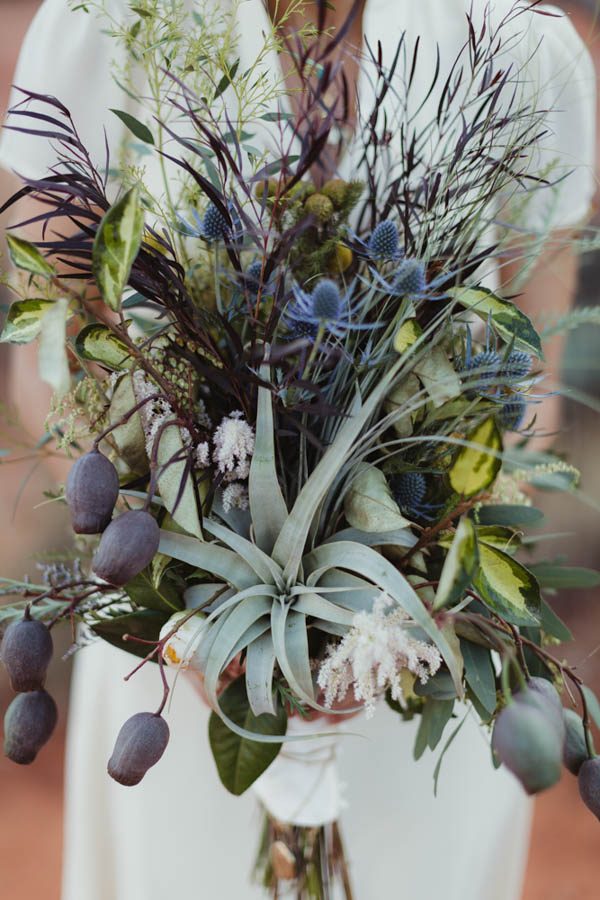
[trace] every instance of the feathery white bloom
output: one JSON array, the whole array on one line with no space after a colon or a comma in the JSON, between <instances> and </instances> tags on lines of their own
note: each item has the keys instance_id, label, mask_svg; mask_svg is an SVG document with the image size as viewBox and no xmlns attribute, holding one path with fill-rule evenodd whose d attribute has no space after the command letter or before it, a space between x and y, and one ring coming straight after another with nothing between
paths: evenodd
<instances>
[{"instance_id":1,"label":"feathery white bloom","mask_svg":"<svg viewBox=\"0 0 600 900\"><path fill-rule=\"evenodd\" d=\"M249 503L249 497L247 488L241 482L235 482L228 485L224 490L222 496L222 504L224 512L228 512L233 508L244 510L248 509Z\"/></svg>"},{"instance_id":2,"label":"feathery white bloom","mask_svg":"<svg viewBox=\"0 0 600 900\"><path fill-rule=\"evenodd\" d=\"M373 716L376 698L389 687L393 699L403 706L404 698L401 682L401 671L407 669L416 675L423 683L439 669L441 658L436 646L412 638L407 630L408 616L383 592L375 601L372 612L360 612L354 616L352 627L339 644L330 646L318 674L318 684L325 693L325 704L329 706L345 697L349 689L353 687L355 700L364 701L367 717Z\"/></svg>"},{"instance_id":3,"label":"feathery white bloom","mask_svg":"<svg viewBox=\"0 0 600 900\"><path fill-rule=\"evenodd\" d=\"M242 417L242 411L235 411L222 419L221 423L215 431L213 437L214 445L213 460L219 472L225 476L225 480L230 481L247 478L250 470L250 462L254 449L255 438L253 429Z\"/></svg>"},{"instance_id":4,"label":"feathery white bloom","mask_svg":"<svg viewBox=\"0 0 600 900\"><path fill-rule=\"evenodd\" d=\"M208 442L202 442L195 447L195 459L196 465L200 468L205 468L209 466L210 462L210 448Z\"/></svg>"}]
</instances>

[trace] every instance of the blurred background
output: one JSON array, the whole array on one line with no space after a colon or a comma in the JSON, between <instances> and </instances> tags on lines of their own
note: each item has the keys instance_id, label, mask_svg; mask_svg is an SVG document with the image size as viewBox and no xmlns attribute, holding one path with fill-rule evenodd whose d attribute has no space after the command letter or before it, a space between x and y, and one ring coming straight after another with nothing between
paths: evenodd
<instances>
[{"instance_id":1,"label":"blurred background","mask_svg":"<svg viewBox=\"0 0 600 900\"><path fill-rule=\"evenodd\" d=\"M0 759L0 867L3 898L14 900L60 900L63 757L70 665L56 653L48 687L61 706L60 730L32 767L20 768ZM533 836L523 900L596 900L600 896L598 858L600 839L598 823L579 801L576 780L566 772L560 784L537 800ZM23 451L8 463L0 461L0 574L11 577L36 576L36 562L68 539L66 516L60 504L39 505L44 491L54 485L51 475ZM596 589L563 595L553 604L575 634L577 648L565 644L564 654L598 693L600 684L600 592ZM543 504L556 531L577 533L560 546L572 565L600 567L600 513L562 494L545 496ZM566 407L565 431L558 445L581 471L583 487L600 505L600 415L569 400ZM0 121L4 116L20 43L39 3L34 0L0 0ZM600 329L588 326L570 335L564 364L563 381L600 401ZM567 10L592 53L600 76L600 29L597 0L565 0L560 4ZM583 256L577 303L582 306L596 305L600 299L600 253ZM0 422L0 446L18 448L32 441L19 427L15 411L3 406ZM5 401L8 364L6 347L0 347L0 401ZM0 169L0 206L15 188L15 182ZM0 709L4 710L11 697L6 678L0 674ZM600 225L600 196L595 202L594 223ZM10 300L0 287L0 308ZM7 223L0 220L0 236ZM600 162L600 128L597 153ZM5 251L0 237L0 255Z\"/></svg>"}]
</instances>

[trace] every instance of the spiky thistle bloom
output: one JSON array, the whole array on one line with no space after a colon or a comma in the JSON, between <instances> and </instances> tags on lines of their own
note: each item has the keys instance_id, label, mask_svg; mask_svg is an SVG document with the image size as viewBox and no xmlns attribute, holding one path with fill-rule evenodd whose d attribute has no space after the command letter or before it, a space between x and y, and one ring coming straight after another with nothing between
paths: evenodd
<instances>
[{"instance_id":1,"label":"spiky thistle bloom","mask_svg":"<svg viewBox=\"0 0 600 900\"><path fill-rule=\"evenodd\" d=\"M373 259L387 260L398 259L401 255L398 229L395 223L390 220L383 220L376 225L369 239L367 246L369 254Z\"/></svg>"},{"instance_id":2,"label":"spiky thistle bloom","mask_svg":"<svg viewBox=\"0 0 600 900\"><path fill-rule=\"evenodd\" d=\"M485 350L473 356L467 364L466 371L471 372L476 379L473 383L469 385L471 390L481 393L488 392L491 388L496 387L495 383L498 379L502 362L500 355L496 351L490 350Z\"/></svg>"},{"instance_id":3,"label":"spiky thistle bloom","mask_svg":"<svg viewBox=\"0 0 600 900\"><path fill-rule=\"evenodd\" d=\"M520 395L512 395L511 399L503 404L498 417L501 426L504 430L513 431L517 431L521 426L525 417L527 406L526 401Z\"/></svg>"},{"instance_id":4,"label":"spiky thistle bloom","mask_svg":"<svg viewBox=\"0 0 600 900\"><path fill-rule=\"evenodd\" d=\"M394 495L397 503L405 513L418 515L426 494L426 480L423 474L419 472L402 472L394 478L392 483Z\"/></svg>"},{"instance_id":5,"label":"spiky thistle bloom","mask_svg":"<svg viewBox=\"0 0 600 900\"><path fill-rule=\"evenodd\" d=\"M328 279L321 279L311 293L302 290L296 283L293 288L294 297L284 313L284 321L291 332L296 336L311 336L317 332L320 327L325 327L337 337L341 337L349 330L354 327L351 322L350 290L343 294L334 280Z\"/></svg>"},{"instance_id":6,"label":"spiky thistle bloom","mask_svg":"<svg viewBox=\"0 0 600 900\"><path fill-rule=\"evenodd\" d=\"M409 632L410 619L384 592L376 599L372 612L361 612L354 616L352 627L338 645L331 645L319 670L317 681L319 686L325 693L325 705L331 707L336 701L344 699L349 689L353 689L355 700L364 702L367 716L374 714L376 699L389 687L393 699L404 705L401 672L406 669L415 674L423 684L439 669L442 660L436 646L414 639Z\"/></svg>"},{"instance_id":7,"label":"spiky thistle bloom","mask_svg":"<svg viewBox=\"0 0 600 900\"><path fill-rule=\"evenodd\" d=\"M213 438L214 445L213 456L213 461L218 471L223 475L227 481L242 480L248 477L252 455L254 451L255 440L254 429L244 420L242 411L235 411L224 417L214 433Z\"/></svg>"},{"instance_id":8,"label":"spiky thistle bloom","mask_svg":"<svg viewBox=\"0 0 600 900\"><path fill-rule=\"evenodd\" d=\"M229 226L226 218L217 206L213 202L207 207L202 220L202 232L203 236L207 241L212 242L224 239L228 234Z\"/></svg>"},{"instance_id":9,"label":"spiky thistle bloom","mask_svg":"<svg viewBox=\"0 0 600 900\"><path fill-rule=\"evenodd\" d=\"M527 353L523 351L512 351L502 365L500 373L501 377L506 381L511 382L517 382L521 381L529 375L532 367L532 357Z\"/></svg>"}]
</instances>

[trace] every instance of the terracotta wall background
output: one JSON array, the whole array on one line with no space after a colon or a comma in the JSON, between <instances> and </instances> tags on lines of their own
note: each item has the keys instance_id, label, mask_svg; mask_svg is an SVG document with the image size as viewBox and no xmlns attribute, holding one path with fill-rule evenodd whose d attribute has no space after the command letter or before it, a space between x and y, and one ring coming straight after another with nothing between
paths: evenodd
<instances>
[{"instance_id":1,"label":"terracotta wall background","mask_svg":"<svg viewBox=\"0 0 600 900\"><path fill-rule=\"evenodd\" d=\"M18 768L0 759L0 878L2 899L22 900L59 900L64 732L70 664L61 662L58 653L49 677L49 688L61 704L61 731L30 768ZM575 779L566 774L558 786L537 800L534 830L524 900L595 900L600 895L598 854L600 827L579 801ZM35 508L51 480L47 472L26 460L0 465L0 574L20 577L26 572L35 575L34 553L60 546L67 536L64 515L52 504ZM563 652L597 690L600 684L600 591L563 596L556 609L567 619L578 640L577 651L567 646ZM567 551L572 564L600 566L600 514L560 496L547 500L548 512L562 531L577 531L577 539L570 542ZM560 440L575 465L582 469L585 489L600 502L600 470L597 457L600 444L600 417L570 403L568 409L569 433ZM32 0L0 0L0 120L3 116L17 55L25 30L39 3ZM589 327L572 336L565 361L565 381L600 398L600 332ZM593 53L600 73L600 29L594 22L595 0L564 2ZM584 306L599 302L600 255L583 260L578 302ZM19 445L19 429L4 418L0 423L0 446ZM7 374L6 353L0 347L0 398L4 393ZM0 171L0 206L15 184ZM5 678L0 672L0 707L3 711L11 697ZM7 303L6 293L0 302Z\"/></svg>"}]
</instances>

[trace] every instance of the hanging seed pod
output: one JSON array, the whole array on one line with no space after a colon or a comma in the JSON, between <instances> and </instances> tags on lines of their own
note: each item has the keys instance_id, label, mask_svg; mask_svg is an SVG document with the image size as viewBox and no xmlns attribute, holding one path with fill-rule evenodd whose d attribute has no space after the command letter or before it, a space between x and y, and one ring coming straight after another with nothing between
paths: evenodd
<instances>
[{"instance_id":1,"label":"hanging seed pod","mask_svg":"<svg viewBox=\"0 0 600 900\"><path fill-rule=\"evenodd\" d=\"M492 748L495 755L518 779L528 794L534 794L552 786L560 779L562 760L562 743L558 737L555 725L550 718L532 703L513 702L502 710L496 719L492 735Z\"/></svg>"},{"instance_id":2,"label":"hanging seed pod","mask_svg":"<svg viewBox=\"0 0 600 900\"><path fill-rule=\"evenodd\" d=\"M579 790L581 797L585 804L594 814L600 820L600 756L593 759L589 759L584 762L579 770L578 779Z\"/></svg>"},{"instance_id":3,"label":"hanging seed pod","mask_svg":"<svg viewBox=\"0 0 600 900\"><path fill-rule=\"evenodd\" d=\"M554 686L549 680L539 677L533 677L528 680L526 689L520 691L514 695L515 701L534 705L547 717L554 727L561 746L564 742L566 726L563 714L563 708L559 695Z\"/></svg>"},{"instance_id":4,"label":"hanging seed pod","mask_svg":"<svg viewBox=\"0 0 600 900\"><path fill-rule=\"evenodd\" d=\"M158 550L160 538L160 528L150 513L142 510L133 510L125 513L112 521L103 534L93 560L92 567L95 574L114 585L124 585L142 571L151 561Z\"/></svg>"},{"instance_id":5,"label":"hanging seed pod","mask_svg":"<svg viewBox=\"0 0 600 900\"><path fill-rule=\"evenodd\" d=\"M35 691L42 688L53 651L53 641L49 630L46 625L36 620L26 618L7 626L0 648L0 656L7 670L13 690L17 692Z\"/></svg>"},{"instance_id":6,"label":"hanging seed pod","mask_svg":"<svg viewBox=\"0 0 600 900\"><path fill-rule=\"evenodd\" d=\"M70 510L73 530L79 534L97 534L103 531L110 522L119 492L119 478L115 468L108 458L96 449L78 459L70 470L66 484L66 499Z\"/></svg>"},{"instance_id":7,"label":"hanging seed pod","mask_svg":"<svg viewBox=\"0 0 600 900\"><path fill-rule=\"evenodd\" d=\"M133 786L140 782L148 770L160 760L167 746L169 739L169 728L166 721L159 715L145 712L135 714L124 723L118 735L113 752L108 764L108 774L117 782L126 786Z\"/></svg>"},{"instance_id":8,"label":"hanging seed pod","mask_svg":"<svg viewBox=\"0 0 600 900\"><path fill-rule=\"evenodd\" d=\"M4 720L4 753L12 761L18 764L25 765L32 763L40 750L50 738L56 726L58 715L56 704L52 697L44 690L37 690L17 695L8 707Z\"/></svg>"},{"instance_id":9,"label":"hanging seed pod","mask_svg":"<svg viewBox=\"0 0 600 900\"><path fill-rule=\"evenodd\" d=\"M589 758L588 748L586 742L584 726L581 717L573 710L567 708L564 712L564 718L566 729L566 735L563 750L563 761L566 768L574 775L578 775L582 766Z\"/></svg>"}]
</instances>

